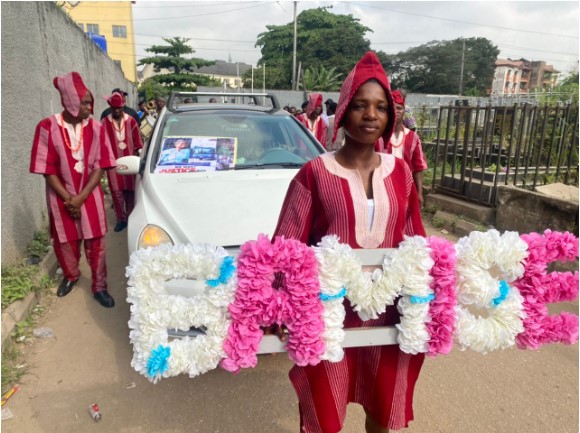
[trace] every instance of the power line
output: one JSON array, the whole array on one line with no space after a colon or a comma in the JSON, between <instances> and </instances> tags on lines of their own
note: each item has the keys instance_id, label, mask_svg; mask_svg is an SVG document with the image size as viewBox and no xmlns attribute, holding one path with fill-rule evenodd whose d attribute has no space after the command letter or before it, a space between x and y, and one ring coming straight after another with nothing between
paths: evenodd
<instances>
[{"instance_id":1,"label":"power line","mask_svg":"<svg viewBox=\"0 0 580 433\"><path fill-rule=\"evenodd\" d=\"M200 2L186 2L178 1L169 6L171 9L187 7L188 8L219 6L231 6L252 3L258 3L255 1L252 2L248 1L242 1L230 3L215 2L210 2L203 4ZM159 2L140 2L137 4L133 5L132 10L151 9L160 8ZM118 1L109 1L106 9L126 9L128 2ZM103 9L102 4L91 4L94 3L102 3L102 1L92 2L83 0L82 9ZM144 6L148 3L156 3L152 6ZM165 8L168 1L163 1Z\"/></svg>"},{"instance_id":2,"label":"power line","mask_svg":"<svg viewBox=\"0 0 580 433\"><path fill-rule=\"evenodd\" d=\"M244 52L257 52L254 50L241 49L221 48L196 48L195 51L201 50L218 51ZM125 56L131 56L137 58L157 57L154 55L139 54L119 53L110 51L106 51L108 55Z\"/></svg>"},{"instance_id":3,"label":"power line","mask_svg":"<svg viewBox=\"0 0 580 433\"><path fill-rule=\"evenodd\" d=\"M505 44L496 44L499 46L514 48L531 51L545 52L551 54L557 54L573 56L578 56L578 53L569 53L559 52L544 50L525 47L522 47Z\"/></svg>"},{"instance_id":4,"label":"power line","mask_svg":"<svg viewBox=\"0 0 580 433\"><path fill-rule=\"evenodd\" d=\"M180 8L185 7L189 8L196 7L223 6L230 6L244 4L253 3L257 3L256 1L252 2L248 1L242 1L231 3L224 3L212 1L205 4L201 4L201 2L197 2L185 4L178 4L180 5L173 4L169 7L174 8ZM151 6L144 6L142 1L141 3L135 5L134 9L146 9L159 8L159 5ZM180 1L176 3L187 3Z\"/></svg>"},{"instance_id":5,"label":"power line","mask_svg":"<svg viewBox=\"0 0 580 433\"><path fill-rule=\"evenodd\" d=\"M250 43L254 43L257 41L236 40L213 39L203 38L189 37L186 37L186 39L197 40L209 41L226 42L231 42ZM155 37L165 38L167 36L155 35L148 35L146 34L134 33L134 36L138 36ZM148 45L146 44L138 44L141 45Z\"/></svg>"},{"instance_id":6,"label":"power line","mask_svg":"<svg viewBox=\"0 0 580 433\"><path fill-rule=\"evenodd\" d=\"M346 3L354 5L377 9L401 14L417 16L425 18L435 19L445 21L478 26L494 28L498 29L516 31L537 34L578 39L580 37L571 35L559 34L521 29L483 24L471 22L452 19L448 18L444 18L397 10L375 6L357 2L348 2L350 1L344 3Z\"/></svg>"},{"instance_id":7,"label":"power line","mask_svg":"<svg viewBox=\"0 0 580 433\"><path fill-rule=\"evenodd\" d=\"M271 5L277 3L274 1L272 2L258 2L258 4L250 6L216 12L204 13L197 14L184 16L185 15L169 17L147 18L137 19L133 18L132 22L157 21L161 21L177 19L182 19L203 17L207 16L223 14L259 7ZM99 19L98 22L127 22L132 20L124 19L126 20L117 18L115 19Z\"/></svg>"}]
</instances>

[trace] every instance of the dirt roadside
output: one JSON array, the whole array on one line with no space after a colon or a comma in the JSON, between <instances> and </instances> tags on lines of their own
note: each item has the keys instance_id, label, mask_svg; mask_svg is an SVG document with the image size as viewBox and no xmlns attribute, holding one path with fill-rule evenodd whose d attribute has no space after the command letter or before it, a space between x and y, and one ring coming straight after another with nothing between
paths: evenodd
<instances>
[{"instance_id":1,"label":"dirt roadside","mask_svg":"<svg viewBox=\"0 0 580 433\"><path fill-rule=\"evenodd\" d=\"M260 356L258 366L234 375L218 368L193 380L185 375L160 381L154 386L131 368L132 349L128 336L129 305L125 302L126 286L125 267L128 260L124 233L110 232L107 237L108 282L118 304L111 311L103 308L91 298L88 266L83 261L81 281L71 294L64 298L48 297L47 312L39 326L52 328L55 337L35 339L25 346L25 358L30 370L20 384L22 389L6 403L14 418L3 421L1 427L5 433L73 433L94 432L121 433L226 432L247 433L298 432L298 410L295 395L287 378L291 363L284 354ZM406 431L410 433L479 433L504 432L517 433L578 433L578 346L550 345L537 351L503 350L484 355L456 349L449 355L426 360L417 387L414 405L416 419ZM362 432L364 414L359 406L350 405L343 433ZM89 417L88 406L96 401L101 406L103 419L97 424ZM553 305L552 313L565 309L578 313L578 302ZM429 234L442 235L437 229L429 226Z\"/></svg>"}]
</instances>

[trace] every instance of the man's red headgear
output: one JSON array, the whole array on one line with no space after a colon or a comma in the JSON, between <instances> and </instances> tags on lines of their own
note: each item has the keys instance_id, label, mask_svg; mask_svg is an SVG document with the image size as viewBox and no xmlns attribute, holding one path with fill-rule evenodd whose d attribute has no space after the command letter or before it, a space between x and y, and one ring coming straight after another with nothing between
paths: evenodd
<instances>
[{"instance_id":1,"label":"man's red headgear","mask_svg":"<svg viewBox=\"0 0 580 433\"><path fill-rule=\"evenodd\" d=\"M341 126L342 120L354 95L361 85L370 80L375 79L382 86L385 91L388 103L388 123L382 137L387 144L395 128L395 112L390 84L386 74L379 60L374 52L370 51L363 56L351 71L342 84L337 109L335 115L334 131L332 141L336 139L338 128Z\"/></svg>"},{"instance_id":2,"label":"man's red headgear","mask_svg":"<svg viewBox=\"0 0 580 433\"><path fill-rule=\"evenodd\" d=\"M121 108L125 106L126 102L123 94L122 93L114 92L116 93L112 93L109 97L106 97L107 102L111 108Z\"/></svg>"},{"instance_id":3,"label":"man's red headgear","mask_svg":"<svg viewBox=\"0 0 580 433\"><path fill-rule=\"evenodd\" d=\"M307 116L310 117L315 110L318 106L322 107L322 102L323 98L322 94L317 93L313 93L309 95L309 102L306 109Z\"/></svg>"},{"instance_id":4,"label":"man's red headgear","mask_svg":"<svg viewBox=\"0 0 580 433\"><path fill-rule=\"evenodd\" d=\"M71 72L61 76L54 77L53 81L53 85L59 92L61 96L61 103L64 109L74 117L78 117L80 110L80 105L81 99L85 96L88 91L92 98L92 94L85 85L81 76L78 72ZM94 98L91 104L91 114L93 114Z\"/></svg>"},{"instance_id":5,"label":"man's red headgear","mask_svg":"<svg viewBox=\"0 0 580 433\"><path fill-rule=\"evenodd\" d=\"M403 95L399 90L396 90L392 92L393 99L395 104L402 105L404 106L405 104L405 99Z\"/></svg>"}]
</instances>

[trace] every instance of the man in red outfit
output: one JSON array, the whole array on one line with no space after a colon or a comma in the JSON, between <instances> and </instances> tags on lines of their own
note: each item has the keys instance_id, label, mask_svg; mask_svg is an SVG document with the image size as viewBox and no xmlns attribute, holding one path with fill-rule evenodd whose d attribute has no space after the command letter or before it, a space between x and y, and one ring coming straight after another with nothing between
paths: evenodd
<instances>
[{"instance_id":1,"label":"man in red outfit","mask_svg":"<svg viewBox=\"0 0 580 433\"><path fill-rule=\"evenodd\" d=\"M94 99L78 72L71 72L53 79L54 87L60 92L63 111L40 121L36 128L31 155L30 172L45 175L50 230L55 253L65 276L57 291L57 296L62 297L68 295L80 276L79 264L81 244L84 240L85 254L92 273L91 290L95 299L103 306L109 308L114 307L114 300L107 290L107 276L104 239L107 229L103 192L99 183L105 170L115 166L115 160L108 141L100 123L92 119Z\"/></svg>"},{"instance_id":2,"label":"man in red outfit","mask_svg":"<svg viewBox=\"0 0 580 433\"><path fill-rule=\"evenodd\" d=\"M411 171L421 207L423 207L424 200L423 195L423 171L428 168L427 162L424 154L422 148L421 140L417 134L404 126L405 104L405 97L401 91L396 90L392 92L394 103L396 116L394 132L384 149L385 152L393 154L397 157L405 160Z\"/></svg>"},{"instance_id":3,"label":"man in red outfit","mask_svg":"<svg viewBox=\"0 0 580 433\"><path fill-rule=\"evenodd\" d=\"M139 149L143 148L139 127L134 118L124 112L125 104L125 99L123 93L114 93L106 99L112 110L103 120L103 126L111 144L113 153L115 158L119 158L125 156L136 155ZM128 216L134 208L134 190L135 176L120 175L110 169L107 175L117 221L114 231L119 232L126 228Z\"/></svg>"},{"instance_id":4,"label":"man in red outfit","mask_svg":"<svg viewBox=\"0 0 580 433\"><path fill-rule=\"evenodd\" d=\"M314 93L309 96L309 101L307 106L305 115L298 116L298 119L303 123L319 142L326 148L327 138L327 132L328 126L321 117L322 111L322 101L323 99L322 94Z\"/></svg>"}]
</instances>

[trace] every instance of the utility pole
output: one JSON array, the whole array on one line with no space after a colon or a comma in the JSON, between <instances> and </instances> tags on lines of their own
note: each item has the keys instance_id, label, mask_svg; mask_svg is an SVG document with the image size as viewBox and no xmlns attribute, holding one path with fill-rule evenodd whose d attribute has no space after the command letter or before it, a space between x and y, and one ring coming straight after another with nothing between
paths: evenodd
<instances>
[{"instance_id":1,"label":"utility pole","mask_svg":"<svg viewBox=\"0 0 580 433\"><path fill-rule=\"evenodd\" d=\"M459 96L462 96L463 88L463 78L464 70L465 50L465 41L463 38L462 56L460 72L459 91Z\"/></svg>"},{"instance_id":2,"label":"utility pole","mask_svg":"<svg viewBox=\"0 0 580 433\"><path fill-rule=\"evenodd\" d=\"M297 89L296 76L296 62L297 40L297 18L296 20L297 12L297 1L294 1L294 23L293 46L293 52L292 75L292 89L295 90Z\"/></svg>"}]
</instances>

